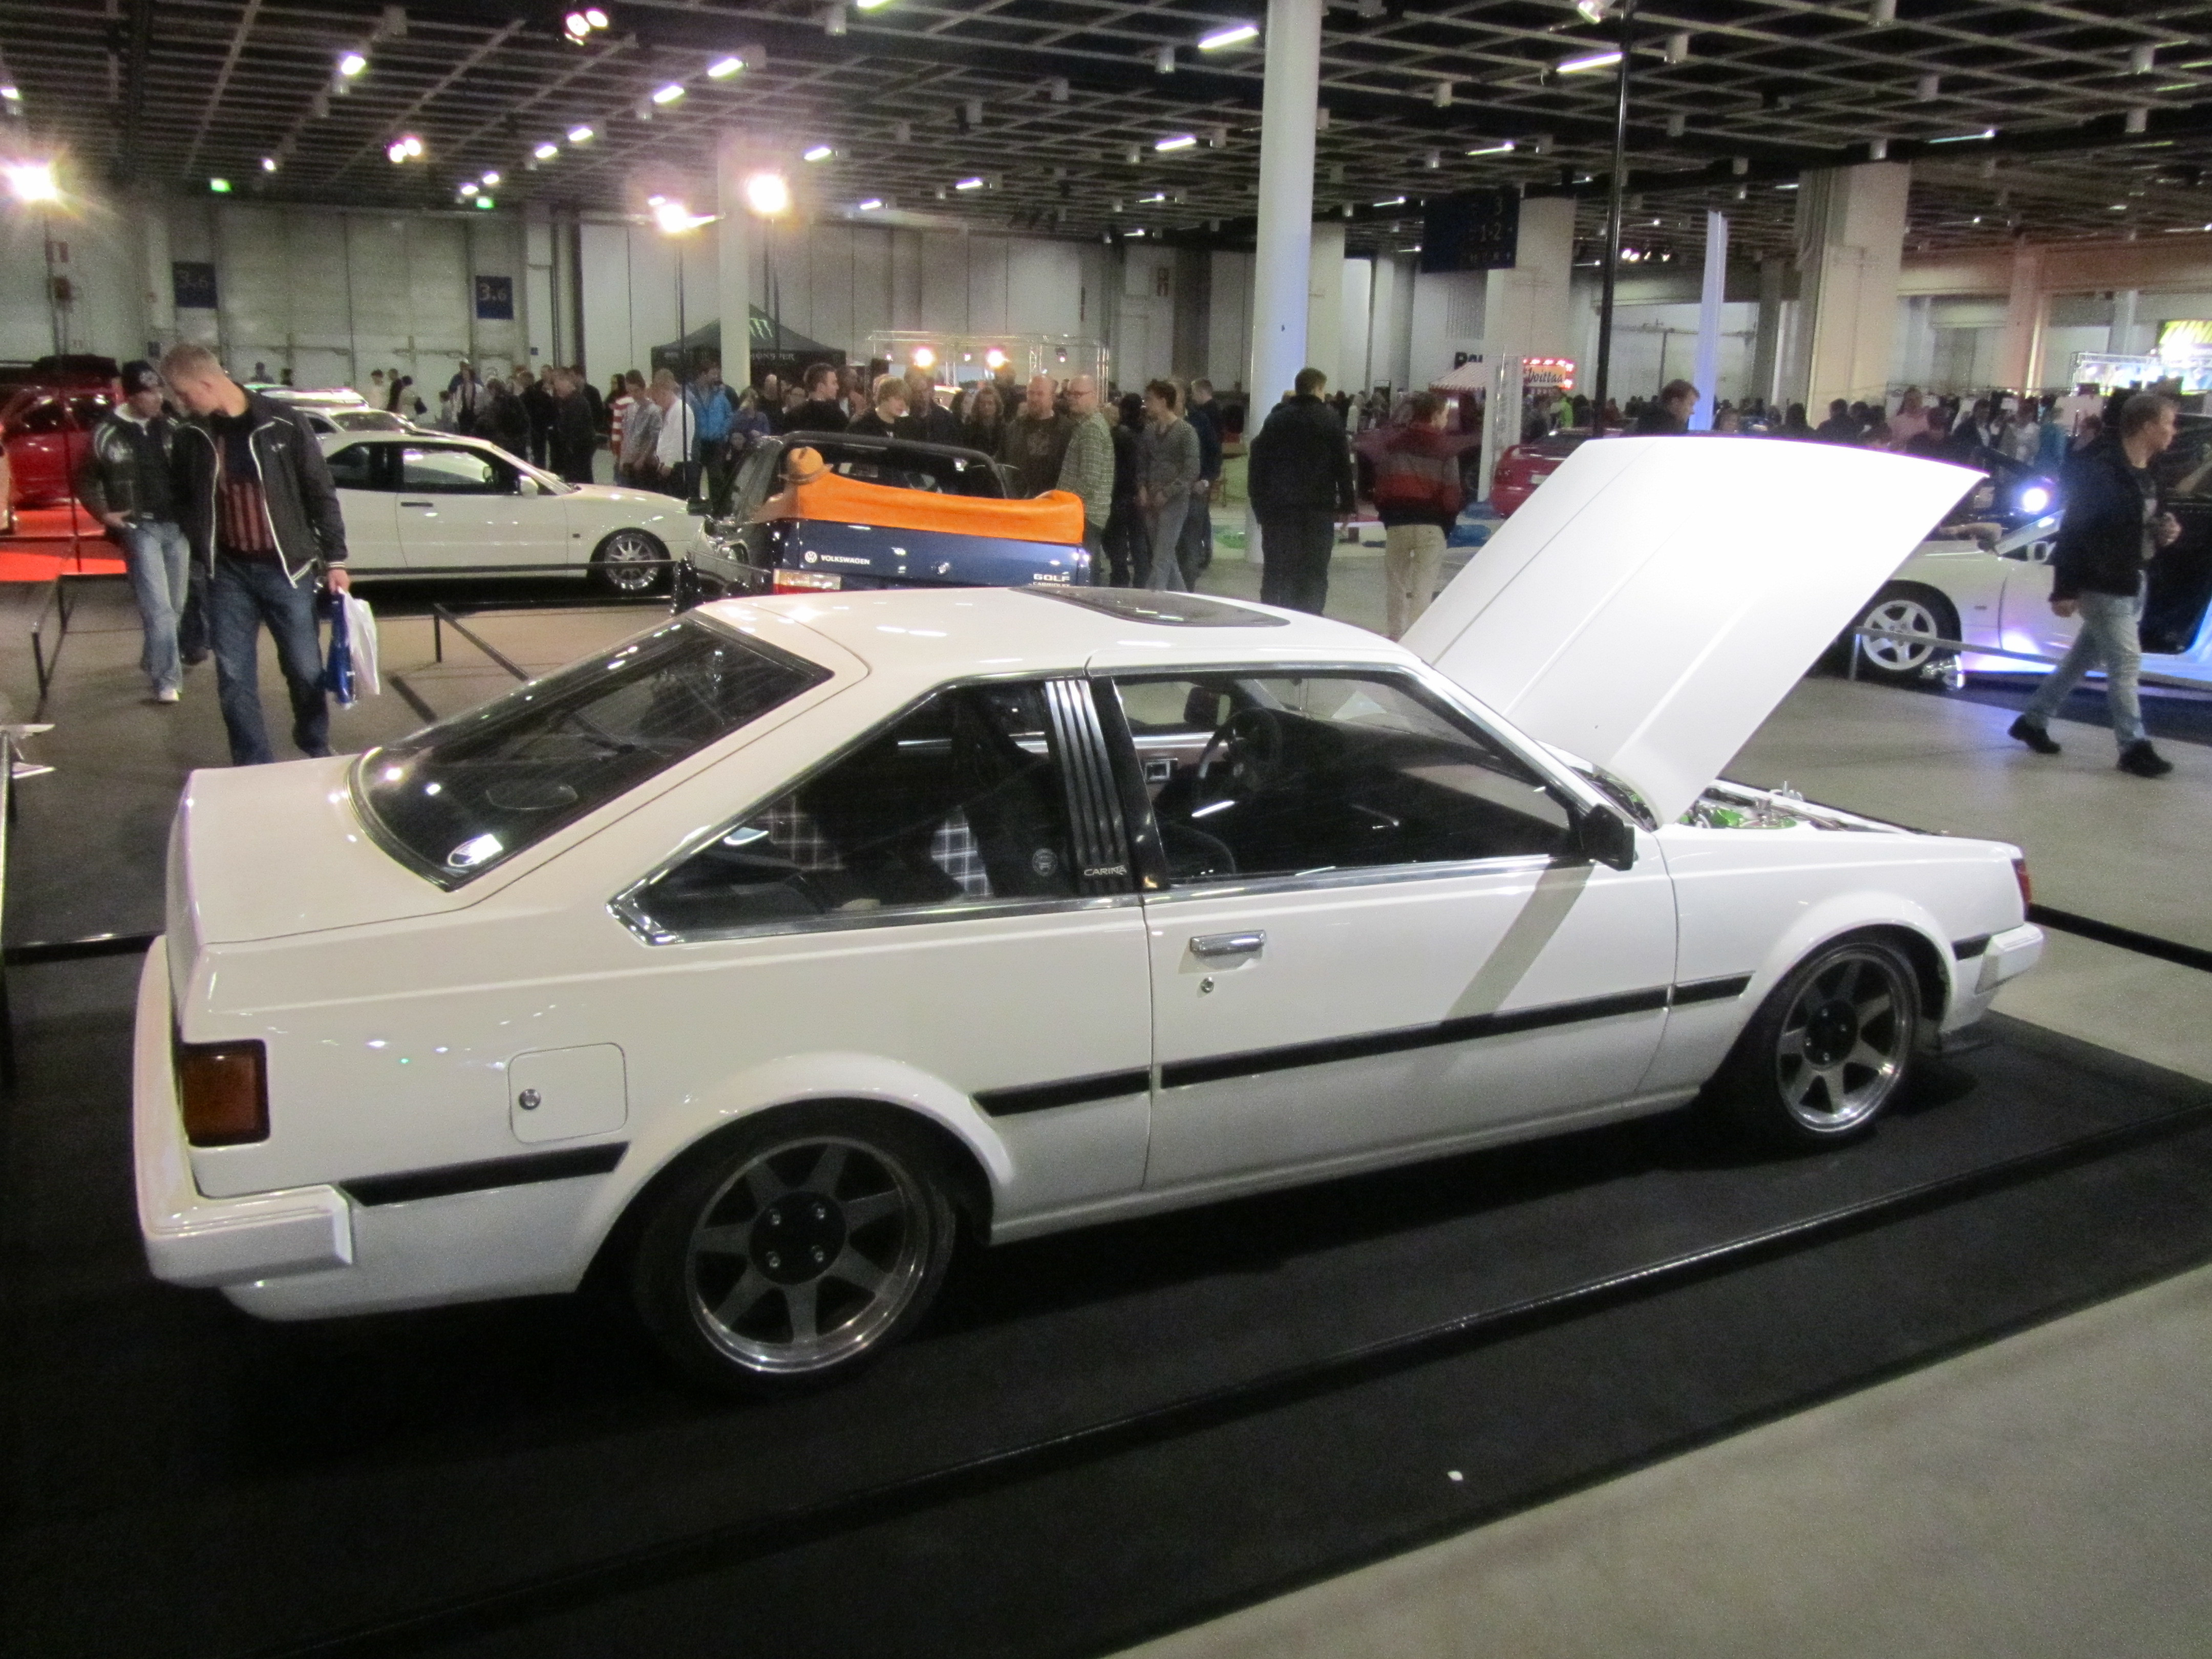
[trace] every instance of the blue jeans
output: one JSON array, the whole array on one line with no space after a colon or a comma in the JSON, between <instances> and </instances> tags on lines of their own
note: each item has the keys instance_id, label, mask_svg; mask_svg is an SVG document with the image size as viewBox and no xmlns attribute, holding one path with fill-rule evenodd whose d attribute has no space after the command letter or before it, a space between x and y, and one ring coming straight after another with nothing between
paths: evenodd
<instances>
[{"instance_id":1,"label":"blue jeans","mask_svg":"<svg viewBox=\"0 0 2212 1659\"><path fill-rule=\"evenodd\" d=\"M1191 507L1191 496L1186 489L1179 498L1155 503L1146 511L1146 517L1151 547L1151 559L1142 583L1146 587L1161 591L1187 591L1189 586L1178 562L1178 550L1185 519Z\"/></svg>"},{"instance_id":2,"label":"blue jeans","mask_svg":"<svg viewBox=\"0 0 2212 1659\"><path fill-rule=\"evenodd\" d=\"M311 580L292 585L276 560L241 559L219 554L207 596L210 631L217 668L218 696L234 764L265 763L274 760L260 702L258 671L259 624L267 623L289 690L294 714L293 741L306 756L328 756L328 707L322 684L323 669L316 615L317 583Z\"/></svg>"},{"instance_id":3,"label":"blue jeans","mask_svg":"<svg viewBox=\"0 0 2212 1659\"><path fill-rule=\"evenodd\" d=\"M2141 587L2133 597L2086 591L2078 595L2080 629L2061 665L2049 674L2022 714L2025 721L2045 726L2088 670L2101 664L2106 670L2107 698L2118 744L2124 749L2145 738L2138 693L2141 653L2138 627L2145 600Z\"/></svg>"},{"instance_id":4,"label":"blue jeans","mask_svg":"<svg viewBox=\"0 0 2212 1659\"><path fill-rule=\"evenodd\" d=\"M179 641L179 621L186 604L189 567L189 545L180 526L173 522L149 520L133 523L121 533L127 568L145 636L141 664L157 692L179 688L182 674Z\"/></svg>"}]
</instances>

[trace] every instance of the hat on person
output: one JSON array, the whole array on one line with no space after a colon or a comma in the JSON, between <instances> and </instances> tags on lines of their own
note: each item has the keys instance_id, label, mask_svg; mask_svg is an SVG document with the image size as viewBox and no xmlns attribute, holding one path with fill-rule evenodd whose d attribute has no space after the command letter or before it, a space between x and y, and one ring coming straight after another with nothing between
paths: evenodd
<instances>
[{"instance_id":1,"label":"hat on person","mask_svg":"<svg viewBox=\"0 0 2212 1659\"><path fill-rule=\"evenodd\" d=\"M122 367L119 376L125 397L140 392L161 390L163 383L158 371L151 362L145 360L133 360Z\"/></svg>"}]
</instances>

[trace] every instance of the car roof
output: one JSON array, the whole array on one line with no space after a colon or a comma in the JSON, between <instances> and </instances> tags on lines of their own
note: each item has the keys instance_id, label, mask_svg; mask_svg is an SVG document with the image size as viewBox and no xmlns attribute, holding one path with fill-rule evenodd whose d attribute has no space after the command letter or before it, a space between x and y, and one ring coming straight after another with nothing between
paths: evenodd
<instances>
[{"instance_id":1,"label":"car roof","mask_svg":"<svg viewBox=\"0 0 2212 1659\"><path fill-rule=\"evenodd\" d=\"M489 441L457 434L379 428L343 428L316 434L326 453L337 446L361 443L403 443L419 445L427 442L476 448L512 460L516 459ZM346 411L317 410L309 412L331 413Z\"/></svg>"},{"instance_id":2,"label":"car roof","mask_svg":"<svg viewBox=\"0 0 2212 1659\"><path fill-rule=\"evenodd\" d=\"M1417 659L1380 635L1352 625L1216 596L1111 589L1056 590L1042 587L884 588L714 601L701 611L716 622L807 656L807 632L868 665L870 679L884 676L902 697L943 683L968 678L1073 673L1085 670L1288 663L1380 662L1413 666ZM1200 616L1199 622L1169 622L1099 607L1101 595L1121 595L1166 613L1184 611Z\"/></svg>"}]
</instances>

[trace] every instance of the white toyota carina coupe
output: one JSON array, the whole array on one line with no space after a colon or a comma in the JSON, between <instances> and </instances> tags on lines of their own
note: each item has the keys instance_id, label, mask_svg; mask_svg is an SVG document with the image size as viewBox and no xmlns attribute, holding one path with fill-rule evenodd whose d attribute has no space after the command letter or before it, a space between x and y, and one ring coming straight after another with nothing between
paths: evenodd
<instances>
[{"instance_id":1,"label":"white toyota carina coupe","mask_svg":"<svg viewBox=\"0 0 2212 1659\"><path fill-rule=\"evenodd\" d=\"M349 543L349 568L356 578L448 578L525 574L589 576L619 593L645 592L667 584L670 548L682 548L692 532L684 501L653 491L567 483L487 441L454 435L395 431L328 433L319 439L337 489Z\"/></svg>"},{"instance_id":2,"label":"white toyota carina coupe","mask_svg":"<svg viewBox=\"0 0 2212 1659\"><path fill-rule=\"evenodd\" d=\"M1769 1138L1817 1145L1866 1130L1927 1048L1973 1023L2041 950L2011 847L1913 832L1713 779L1792 682L1965 483L1948 467L1826 447L1620 440L1578 451L1398 646L1349 626L1208 597L1083 589L833 592L714 604L364 757L194 774L172 836L167 934L145 963L135 1038L137 1201L153 1271L279 1320L574 1289L596 1266L617 1277L669 1354L699 1376L755 1388L822 1377L865 1358L922 1318L960 1229L1004 1241L1711 1099ZM1822 522L1775 532L1808 498L1842 504Z\"/></svg>"}]
</instances>

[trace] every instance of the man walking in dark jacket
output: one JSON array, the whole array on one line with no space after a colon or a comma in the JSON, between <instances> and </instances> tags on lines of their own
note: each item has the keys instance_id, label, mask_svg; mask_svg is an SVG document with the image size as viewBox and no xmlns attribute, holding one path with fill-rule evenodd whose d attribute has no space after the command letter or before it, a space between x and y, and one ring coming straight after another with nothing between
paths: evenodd
<instances>
[{"instance_id":1,"label":"man walking in dark jacket","mask_svg":"<svg viewBox=\"0 0 2212 1659\"><path fill-rule=\"evenodd\" d=\"M1324 609L1336 526L1354 506L1354 480L1349 446L1341 422L1320 396L1328 383L1322 371L1306 367L1295 377L1293 395L1272 410L1249 451L1249 495L1261 532L1262 602L1319 615Z\"/></svg>"},{"instance_id":2,"label":"man walking in dark jacket","mask_svg":"<svg viewBox=\"0 0 2212 1659\"><path fill-rule=\"evenodd\" d=\"M337 491L311 428L298 412L236 385L206 347L186 343L171 348L160 368L179 405L192 417L177 434L172 451L178 512L196 563L208 576L207 610L222 709L234 764L261 763L274 760L260 702L258 671L259 627L268 625L291 698L294 743L310 757L331 753L316 616L317 575L339 593L348 587L344 527Z\"/></svg>"},{"instance_id":3,"label":"man walking in dark jacket","mask_svg":"<svg viewBox=\"0 0 2212 1659\"><path fill-rule=\"evenodd\" d=\"M2041 755L2061 752L2047 726L2087 670L2102 663L2121 769L2145 778L2161 776L2173 769L2150 744L2142 723L2137 688L2141 654L2138 626L2143 607L2146 563L2180 535L2179 523L2166 511L2151 463L2177 436L2178 403L2161 392L2140 392L2128 398L2121 411L2117 441L2106 440L2082 452L2063 471L2065 512L2052 554L2051 608L2061 617L2079 615L2081 625L2061 665L2048 676L2008 733Z\"/></svg>"},{"instance_id":4,"label":"man walking in dark jacket","mask_svg":"<svg viewBox=\"0 0 2212 1659\"><path fill-rule=\"evenodd\" d=\"M592 483L598 436L588 404L574 371L557 366L549 372L550 388L553 395L554 423L548 451L552 467L568 483Z\"/></svg>"},{"instance_id":5,"label":"man walking in dark jacket","mask_svg":"<svg viewBox=\"0 0 2212 1659\"><path fill-rule=\"evenodd\" d=\"M1213 553L1211 513L1212 494L1221 475L1223 447L1218 404L1214 401L1211 380L1201 379L1193 380L1184 416L1199 438L1200 459L1200 477L1182 534L1177 556L1184 575L1193 581L1210 567Z\"/></svg>"},{"instance_id":6,"label":"man walking in dark jacket","mask_svg":"<svg viewBox=\"0 0 2212 1659\"><path fill-rule=\"evenodd\" d=\"M120 376L124 398L93 430L76 482L77 497L121 544L144 635L142 667L152 682L155 700L164 705L179 702L183 674L178 633L189 592L189 545L177 511L171 471L176 427L164 412L161 376L151 363L139 359L125 365Z\"/></svg>"}]
</instances>

